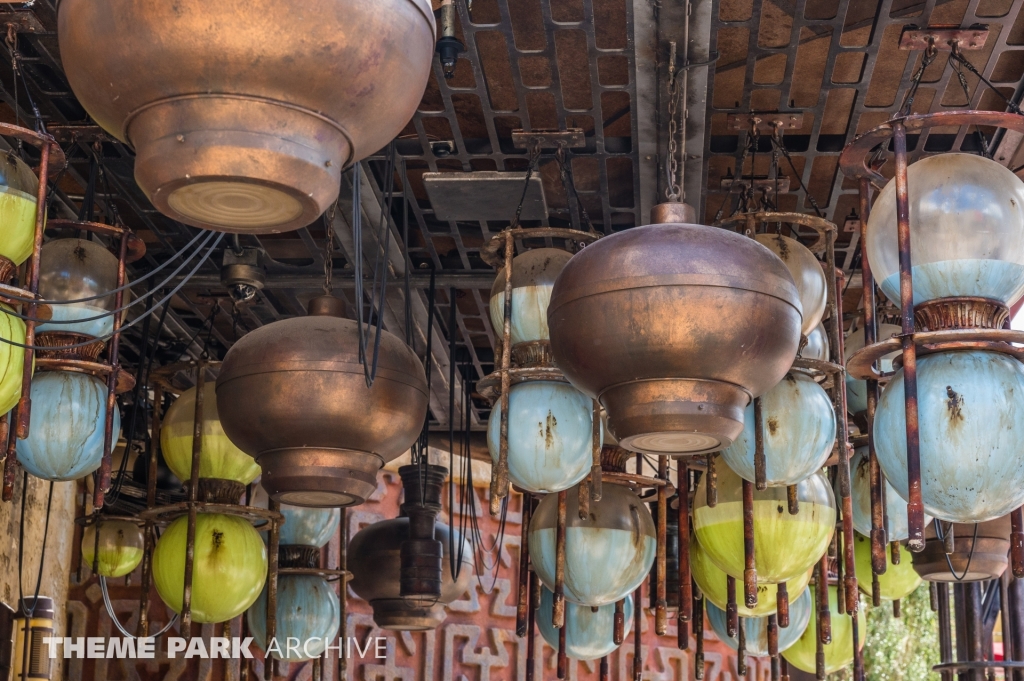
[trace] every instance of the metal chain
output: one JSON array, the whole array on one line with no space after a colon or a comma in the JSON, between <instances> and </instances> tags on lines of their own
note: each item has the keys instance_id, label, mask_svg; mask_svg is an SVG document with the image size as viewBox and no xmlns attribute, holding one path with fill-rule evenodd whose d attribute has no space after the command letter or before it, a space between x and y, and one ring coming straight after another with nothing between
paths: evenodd
<instances>
[{"instance_id":1,"label":"metal chain","mask_svg":"<svg viewBox=\"0 0 1024 681\"><path fill-rule=\"evenodd\" d=\"M334 236L333 224L338 206L336 201L324 215L325 238L323 259L324 263L324 277L323 290L325 295L331 295L333 288L332 282L333 266Z\"/></svg>"},{"instance_id":2,"label":"metal chain","mask_svg":"<svg viewBox=\"0 0 1024 681\"><path fill-rule=\"evenodd\" d=\"M935 60L937 53L934 42L930 42L929 47L925 50L920 67L912 78L910 86L907 91L904 101L900 109L900 115L905 116L911 114L911 108L922 78L926 69Z\"/></svg>"},{"instance_id":3,"label":"metal chain","mask_svg":"<svg viewBox=\"0 0 1024 681\"><path fill-rule=\"evenodd\" d=\"M668 119L669 133L668 146L667 187L665 191L666 198L670 201L679 201L681 194L681 180L680 175L681 159L677 159L678 148L677 139L679 125L678 120L679 80L675 67L675 43L672 43L669 65L669 76Z\"/></svg>"},{"instance_id":4,"label":"metal chain","mask_svg":"<svg viewBox=\"0 0 1024 681\"><path fill-rule=\"evenodd\" d=\"M558 164L560 176L566 195L567 201L574 199L579 210L583 221L587 228L587 232L594 233L595 229L581 200L575 182L571 167L571 159L568 157L569 151L563 144L559 144L558 150L556 154L556 160ZM569 209L571 213L571 205Z\"/></svg>"},{"instance_id":5,"label":"metal chain","mask_svg":"<svg viewBox=\"0 0 1024 681\"><path fill-rule=\"evenodd\" d=\"M956 76L966 99L966 106L970 107L972 98L967 80L963 71L962 64L967 61L959 54L959 50L954 42L949 58L947 62ZM975 133L978 139L983 156L987 158L991 157L988 141L980 127L975 126Z\"/></svg>"},{"instance_id":6,"label":"metal chain","mask_svg":"<svg viewBox=\"0 0 1024 681\"><path fill-rule=\"evenodd\" d=\"M540 147L537 143L531 150L530 157L525 177L524 187L512 222L509 229L514 229L518 227L525 200L530 184L530 182L540 156Z\"/></svg>"}]
</instances>

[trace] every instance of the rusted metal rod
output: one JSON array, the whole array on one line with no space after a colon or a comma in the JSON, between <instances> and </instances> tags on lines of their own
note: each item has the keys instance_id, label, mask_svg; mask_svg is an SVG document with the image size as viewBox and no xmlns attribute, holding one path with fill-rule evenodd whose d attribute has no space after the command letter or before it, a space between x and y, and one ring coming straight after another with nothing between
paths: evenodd
<instances>
[{"instance_id":1,"label":"rusted metal rod","mask_svg":"<svg viewBox=\"0 0 1024 681\"><path fill-rule=\"evenodd\" d=\"M565 555L567 491L558 492L557 502L556 549L555 584L553 600L552 625L556 628L563 628L565 621L565 603L564 590L565 568Z\"/></svg>"},{"instance_id":2,"label":"rusted metal rod","mask_svg":"<svg viewBox=\"0 0 1024 681\"><path fill-rule=\"evenodd\" d=\"M535 672L535 643L536 631L535 626L537 609L536 604L540 599L540 581L538 577L531 572L529 577L530 587L530 606L528 614L527 639L526 681L533 681Z\"/></svg>"},{"instance_id":3,"label":"rusted metal rod","mask_svg":"<svg viewBox=\"0 0 1024 681\"><path fill-rule=\"evenodd\" d=\"M280 527L277 519L271 519L268 540L268 560L266 630L266 639L268 643L276 637L278 580L280 537ZM268 655L264 667L264 680L270 681L275 674L276 661L273 657ZM279 512L281 504L271 498L268 505L269 510L275 514Z\"/></svg>"},{"instance_id":4,"label":"rusted metal rod","mask_svg":"<svg viewBox=\"0 0 1024 681\"><path fill-rule=\"evenodd\" d=\"M902 121L897 120L892 125L895 162L895 180L899 255L903 374L906 421L908 488L908 547L913 553L924 550L924 514L921 481L917 376L917 353L914 341L914 306L908 185L907 172L908 168L906 138L906 129Z\"/></svg>"},{"instance_id":5,"label":"rusted metal rod","mask_svg":"<svg viewBox=\"0 0 1024 681\"><path fill-rule=\"evenodd\" d=\"M666 483L657 488L657 545L656 554L657 568L656 581L655 630L657 635L661 636L667 634L668 624L668 612L666 588L667 570L667 508L668 468L667 457L663 455L658 458L658 477Z\"/></svg>"},{"instance_id":6,"label":"rusted metal rod","mask_svg":"<svg viewBox=\"0 0 1024 681\"><path fill-rule=\"evenodd\" d=\"M737 671L740 678L746 677L747 669L746 659L747 655L746 646L746 632L745 627L741 621L737 631Z\"/></svg>"},{"instance_id":7,"label":"rusted metal rod","mask_svg":"<svg viewBox=\"0 0 1024 681\"><path fill-rule=\"evenodd\" d=\"M736 579L727 575L727 597L726 620L726 633L731 639L737 635L738 621L738 608L736 598Z\"/></svg>"},{"instance_id":8,"label":"rusted metal rod","mask_svg":"<svg viewBox=\"0 0 1024 681\"><path fill-rule=\"evenodd\" d=\"M797 515L799 512L799 508L798 487L795 485L787 486L787 497L788 513L791 515Z\"/></svg>"},{"instance_id":9,"label":"rusted metal rod","mask_svg":"<svg viewBox=\"0 0 1024 681\"><path fill-rule=\"evenodd\" d=\"M567 675L567 667L566 634L567 627L563 626L558 631L557 668L557 679L565 679Z\"/></svg>"},{"instance_id":10,"label":"rusted metal rod","mask_svg":"<svg viewBox=\"0 0 1024 681\"><path fill-rule=\"evenodd\" d=\"M511 365L511 343L512 291L514 244L512 230L505 231L504 258L505 285L503 294L504 308L502 335L502 352L500 360L501 384L500 409L501 407L499 450L498 460L492 471L490 494L490 512L493 517L500 513L500 502L508 493L509 484L508 467L508 452L509 402L511 387L510 369Z\"/></svg>"},{"instance_id":11,"label":"rusted metal rod","mask_svg":"<svg viewBox=\"0 0 1024 681\"><path fill-rule=\"evenodd\" d=\"M763 408L761 396L753 399L755 447L754 460L755 480L756 490L763 490L767 489L766 475L766 462L764 446L764 429Z\"/></svg>"},{"instance_id":12,"label":"rusted metal rod","mask_svg":"<svg viewBox=\"0 0 1024 681\"><path fill-rule=\"evenodd\" d=\"M634 619L633 628L634 648L633 671L633 681L642 681L643 658L642 643L642 635L643 609L642 605L643 601L643 583L641 582L634 593L634 605L633 609Z\"/></svg>"},{"instance_id":13,"label":"rusted metal rod","mask_svg":"<svg viewBox=\"0 0 1024 681\"><path fill-rule=\"evenodd\" d=\"M884 574L886 569L884 547L887 541L884 519L884 500L883 495L884 479L876 456L873 439L873 422L878 400L878 383L874 380L868 380L866 388L867 398L867 428L869 455L869 483L871 518L871 558L872 570L875 575ZM862 256L862 305L864 313L864 347L877 343L877 329L875 287L873 276L868 258ZM867 223L870 215L871 191L870 179L862 178L859 182L859 203L861 219L861 244L866 243Z\"/></svg>"},{"instance_id":14,"label":"rusted metal rod","mask_svg":"<svg viewBox=\"0 0 1024 681\"><path fill-rule=\"evenodd\" d=\"M706 485L706 503L709 508L714 508L717 504L717 479L716 464L717 454L712 453L707 455L707 470L705 475Z\"/></svg>"},{"instance_id":15,"label":"rusted metal rod","mask_svg":"<svg viewBox=\"0 0 1024 681\"><path fill-rule=\"evenodd\" d=\"M705 675L704 632L704 600L698 589L693 591L693 613L691 621L692 632L695 643L694 672L695 679L699 681L703 680Z\"/></svg>"},{"instance_id":16,"label":"rusted metal rod","mask_svg":"<svg viewBox=\"0 0 1024 681\"><path fill-rule=\"evenodd\" d=\"M149 595L152 579L152 554L155 547L155 526L151 521L147 521L144 527L144 547L140 591L140 610L137 635L144 638L149 636L149 617L148 613ZM152 436L149 445L149 457L147 469L147 509L153 508L156 503L156 484L163 397L163 388L155 384L151 425Z\"/></svg>"},{"instance_id":17,"label":"rusted metal rod","mask_svg":"<svg viewBox=\"0 0 1024 681\"><path fill-rule=\"evenodd\" d=\"M38 294L40 273L41 256L47 201L49 162L51 149L49 143L44 143L41 147L33 248L32 255L28 268L28 288L33 299ZM27 306L24 359L22 369L22 389L16 415L15 426L16 439L26 439L29 434L31 414L31 380L34 367L35 320L38 316L38 305L31 301ZM4 500L8 501L6 485Z\"/></svg>"},{"instance_id":18,"label":"rusted metal rod","mask_svg":"<svg viewBox=\"0 0 1024 681\"><path fill-rule=\"evenodd\" d=\"M592 418L592 466L590 475L591 483L591 497L592 501L597 502L601 500L603 494L602 487L602 476L601 461L602 445L601 430L602 426L601 421L601 408L599 403L596 399L593 401Z\"/></svg>"},{"instance_id":19,"label":"rusted metal rod","mask_svg":"<svg viewBox=\"0 0 1024 681\"><path fill-rule=\"evenodd\" d=\"M679 648L685 648L686 636L686 629L685 622L689 621L692 615L692 584L691 586L689 505L690 471L686 468L681 466L679 474L678 511L679 577L678 617L679 625Z\"/></svg>"},{"instance_id":20,"label":"rusted metal rod","mask_svg":"<svg viewBox=\"0 0 1024 681\"><path fill-rule=\"evenodd\" d=\"M193 436L191 458L191 468L188 492L188 512L182 610L180 618L180 630L183 637L190 640L192 618L191 607L197 514L197 504L203 433L204 414L205 362L200 361L197 366L197 372L193 428ZM269 621L268 623L268 641L270 638Z\"/></svg>"},{"instance_id":21,"label":"rusted metal rod","mask_svg":"<svg viewBox=\"0 0 1024 681\"><path fill-rule=\"evenodd\" d=\"M121 314L112 315L113 328L107 351L110 370L107 380L106 410L104 422L104 441L101 464L97 474L94 492L94 508L98 510L104 506L106 492L111 485L112 453L116 438L113 432L114 412L116 408L116 390L118 374L120 370L119 354ZM122 227L114 301L114 309L119 310L122 306L124 293L123 288L126 277L126 263L128 244L130 234L127 227Z\"/></svg>"},{"instance_id":22,"label":"rusted metal rod","mask_svg":"<svg viewBox=\"0 0 1024 681\"><path fill-rule=\"evenodd\" d=\"M1014 576L1019 579L1024 578L1024 507L1013 510L1010 515L1011 525L1011 540L1010 555L1012 571Z\"/></svg>"},{"instance_id":23,"label":"rusted metal rod","mask_svg":"<svg viewBox=\"0 0 1024 681\"><path fill-rule=\"evenodd\" d=\"M624 640L625 624L624 606L625 600L623 599L615 602L613 621L613 641L617 646L622 644Z\"/></svg>"},{"instance_id":24,"label":"rusted metal rod","mask_svg":"<svg viewBox=\"0 0 1024 681\"><path fill-rule=\"evenodd\" d=\"M770 659L771 677L773 681L777 681L779 677L779 627L775 615L769 615L767 619L767 646Z\"/></svg>"},{"instance_id":25,"label":"rusted metal rod","mask_svg":"<svg viewBox=\"0 0 1024 681\"><path fill-rule=\"evenodd\" d=\"M829 604L828 583L828 559L827 554L822 557L817 566L816 585L818 624L819 637L823 643L827 644L831 642L831 620Z\"/></svg>"},{"instance_id":26,"label":"rusted metal rod","mask_svg":"<svg viewBox=\"0 0 1024 681\"><path fill-rule=\"evenodd\" d=\"M782 582L777 585L777 601L776 616L778 626L784 628L788 627L790 619L788 590L786 582Z\"/></svg>"},{"instance_id":27,"label":"rusted metal rod","mask_svg":"<svg viewBox=\"0 0 1024 681\"><path fill-rule=\"evenodd\" d=\"M754 484L743 479L742 486L743 499L742 503L743 517L744 547L744 559L745 567L743 576L745 603L746 607L753 608L757 605L757 578L754 533Z\"/></svg>"},{"instance_id":28,"label":"rusted metal rod","mask_svg":"<svg viewBox=\"0 0 1024 681\"><path fill-rule=\"evenodd\" d=\"M525 492L522 497L522 513L520 553L518 581L517 606L516 635L521 638L526 635L529 604L529 563L528 532L532 510L532 496L529 492Z\"/></svg>"}]
</instances>

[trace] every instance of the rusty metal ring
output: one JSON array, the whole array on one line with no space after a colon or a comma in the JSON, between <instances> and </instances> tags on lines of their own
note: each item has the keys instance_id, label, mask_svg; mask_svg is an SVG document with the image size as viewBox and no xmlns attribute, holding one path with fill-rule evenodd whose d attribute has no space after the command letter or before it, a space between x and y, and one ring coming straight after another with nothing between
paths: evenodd
<instances>
[{"instance_id":1,"label":"rusty metal ring","mask_svg":"<svg viewBox=\"0 0 1024 681\"><path fill-rule=\"evenodd\" d=\"M536 366L536 367L513 368L509 369L510 382L512 386L522 383L547 381L552 382L569 383L559 368L553 367ZM496 371L479 380L476 385L477 391L484 398L492 401L501 396L501 371Z\"/></svg>"},{"instance_id":2,"label":"rusty metal ring","mask_svg":"<svg viewBox=\"0 0 1024 681\"><path fill-rule=\"evenodd\" d=\"M84 231L112 238L120 238L127 229L118 226L92 222L61 219L49 219L46 224L47 229L67 229ZM145 242L135 234L129 231L127 248L126 263L136 262L144 256L146 252Z\"/></svg>"},{"instance_id":3,"label":"rusty metal ring","mask_svg":"<svg viewBox=\"0 0 1024 681\"><path fill-rule=\"evenodd\" d=\"M1005 329L948 329L945 330L918 332L913 334L915 346L925 349L926 353L959 350L982 349L1010 355L1024 362L1024 348L1013 347L1012 343L1024 343L1024 331ZM874 368L874 363L885 355L902 350L902 336L897 335L883 341L867 346L856 351L847 362L847 372L851 377L861 380L885 380L893 373L879 373Z\"/></svg>"},{"instance_id":4,"label":"rusty metal ring","mask_svg":"<svg viewBox=\"0 0 1024 681\"><path fill-rule=\"evenodd\" d=\"M757 211L746 213L737 213L716 222L714 226L723 227L730 227L735 224L744 223L748 226L752 223L763 222L778 222L790 224L796 224L813 229L819 234L816 241L806 247L817 255L822 255L825 251L829 237L834 242L837 236L838 228L834 223L814 215L793 212L775 211Z\"/></svg>"},{"instance_id":5,"label":"rusty metal ring","mask_svg":"<svg viewBox=\"0 0 1024 681\"><path fill-rule=\"evenodd\" d=\"M322 568L302 568L298 567L290 568L279 567L277 572L278 576L285 575L305 575L318 576L330 581L336 581L340 580L349 581L353 578L353 573L346 570Z\"/></svg>"},{"instance_id":6,"label":"rusty metal ring","mask_svg":"<svg viewBox=\"0 0 1024 681\"><path fill-rule=\"evenodd\" d=\"M965 125L990 126L1024 133L1024 116L1008 112L962 110L910 115L892 119L856 137L840 154L839 166L845 176L856 179L867 178L878 189L884 188L888 181L878 170L869 166L871 154L875 148L891 139L893 135L893 126L897 123L902 123L907 133L917 132L934 127L960 127Z\"/></svg>"},{"instance_id":7,"label":"rusty metal ring","mask_svg":"<svg viewBox=\"0 0 1024 681\"><path fill-rule=\"evenodd\" d=\"M93 514L78 517L74 519L75 524L84 527L88 527L98 522L117 521L131 522L141 527L147 523L142 518L135 516L111 515L93 513Z\"/></svg>"},{"instance_id":8,"label":"rusty metal ring","mask_svg":"<svg viewBox=\"0 0 1024 681\"><path fill-rule=\"evenodd\" d=\"M847 370L842 365L827 361L808 358L803 358L798 356L794 361L792 365L792 369L798 369L826 375L841 375Z\"/></svg>"},{"instance_id":9,"label":"rusty metal ring","mask_svg":"<svg viewBox=\"0 0 1024 681\"><path fill-rule=\"evenodd\" d=\"M16 309L30 305L30 303L24 303L18 298L30 298L42 301L42 297L27 290L6 284L0 284L0 302ZM43 303L36 303L34 317L38 323L49 321L52 317L52 308L49 304Z\"/></svg>"},{"instance_id":10,"label":"rusty metal ring","mask_svg":"<svg viewBox=\"0 0 1024 681\"><path fill-rule=\"evenodd\" d=\"M242 518L251 523L257 531L268 531L273 523L280 524L285 519L281 513L254 507L235 504L220 504L200 502L194 502L196 512L202 514L212 514L229 515ZM168 506L152 508L139 512L139 519L163 526L180 517L187 515L192 502L187 501Z\"/></svg>"},{"instance_id":11,"label":"rusty metal ring","mask_svg":"<svg viewBox=\"0 0 1024 681\"><path fill-rule=\"evenodd\" d=\"M38 133L29 129L7 123L0 123L0 136L7 137L12 137L40 148L47 144L50 148L49 165L50 171L61 171L68 165L64 151L54 137L46 133Z\"/></svg>"},{"instance_id":12,"label":"rusty metal ring","mask_svg":"<svg viewBox=\"0 0 1024 681\"><path fill-rule=\"evenodd\" d=\"M534 228L516 228L512 230L513 239L528 238L550 238L563 239L587 245L596 241L602 236L601 234L564 228L546 227L536 227ZM506 229L492 237L479 251L481 258L488 264L499 270L504 264L504 250L506 234L510 230Z\"/></svg>"},{"instance_id":13,"label":"rusty metal ring","mask_svg":"<svg viewBox=\"0 0 1024 681\"><path fill-rule=\"evenodd\" d=\"M49 371L54 372L60 371L86 374L105 381L114 368L110 365L97 362L65 358L40 358L35 359L36 371L41 372ZM115 387L115 394L121 394L134 388L136 378L131 374L118 366Z\"/></svg>"},{"instance_id":14,"label":"rusty metal ring","mask_svg":"<svg viewBox=\"0 0 1024 681\"><path fill-rule=\"evenodd\" d=\"M666 487L666 494L670 496L675 492L675 488L671 482L659 478L624 472L602 471L602 484L606 483L642 489Z\"/></svg>"}]
</instances>

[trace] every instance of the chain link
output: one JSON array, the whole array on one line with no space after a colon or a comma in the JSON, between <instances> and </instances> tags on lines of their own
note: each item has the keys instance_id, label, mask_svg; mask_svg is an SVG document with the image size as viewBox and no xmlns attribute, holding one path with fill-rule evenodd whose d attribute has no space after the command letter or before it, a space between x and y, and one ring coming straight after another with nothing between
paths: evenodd
<instances>
[{"instance_id":1,"label":"chain link","mask_svg":"<svg viewBox=\"0 0 1024 681\"><path fill-rule=\"evenodd\" d=\"M324 277L323 290L325 295L331 295L333 288L332 280L333 270L334 234L333 224L338 206L336 201L324 215L325 236L323 260L324 264Z\"/></svg>"},{"instance_id":2,"label":"chain link","mask_svg":"<svg viewBox=\"0 0 1024 681\"><path fill-rule=\"evenodd\" d=\"M668 105L669 130L667 180L668 186L665 191L666 197L669 201L679 201L682 194L680 172L682 165L681 150L686 146L677 144L677 139L679 127L679 105L680 93L678 73L675 68L673 48L673 58L669 61L670 79Z\"/></svg>"}]
</instances>

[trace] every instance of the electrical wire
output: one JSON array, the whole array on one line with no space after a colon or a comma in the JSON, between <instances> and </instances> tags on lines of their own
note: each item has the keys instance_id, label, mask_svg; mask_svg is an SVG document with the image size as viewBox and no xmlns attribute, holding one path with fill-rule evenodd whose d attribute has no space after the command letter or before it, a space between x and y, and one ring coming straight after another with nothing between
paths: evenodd
<instances>
[{"instance_id":1,"label":"electrical wire","mask_svg":"<svg viewBox=\"0 0 1024 681\"><path fill-rule=\"evenodd\" d=\"M108 615L122 635L127 638L136 639L137 637L126 630L122 625L114 611L109 596L106 577L101 575L99 579L104 605ZM155 638L160 636L170 630L178 621L179 615L175 614L160 631L146 638Z\"/></svg>"},{"instance_id":2,"label":"electrical wire","mask_svg":"<svg viewBox=\"0 0 1024 681\"><path fill-rule=\"evenodd\" d=\"M120 308L106 311L102 314L92 317L67 320L51 320L27 316L13 311L5 311L9 316L13 316L26 321L31 321L42 324L66 325L71 324L76 324L103 319L123 312L134 306L144 302L183 270L192 259L208 246L217 234L210 231L204 242L186 259L158 286ZM122 291L139 283L144 279L139 279L116 289L80 300L82 301L106 298L117 292ZM57 304L72 304L79 301L54 301L36 300L14 296L8 296L9 298L20 302L52 305Z\"/></svg>"},{"instance_id":3,"label":"electrical wire","mask_svg":"<svg viewBox=\"0 0 1024 681\"><path fill-rule=\"evenodd\" d=\"M163 298L158 301L149 312L145 312L135 319L120 327L117 333L122 333L145 319L155 309L169 300L180 291L191 278L202 266L219 244L224 235L220 233L209 250L189 273ZM114 333L105 336L62 347L65 350L91 345L97 342L103 342L112 338ZM44 346L31 346L0 337L0 342L25 349L38 350L52 349Z\"/></svg>"}]
</instances>

